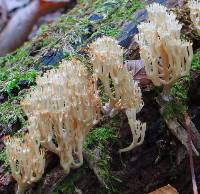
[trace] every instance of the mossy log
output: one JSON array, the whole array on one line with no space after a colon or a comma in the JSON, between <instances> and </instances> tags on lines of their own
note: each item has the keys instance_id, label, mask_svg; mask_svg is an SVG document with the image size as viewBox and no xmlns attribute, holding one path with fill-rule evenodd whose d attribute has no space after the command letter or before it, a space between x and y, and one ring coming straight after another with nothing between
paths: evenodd
<instances>
[{"instance_id":1,"label":"mossy log","mask_svg":"<svg viewBox=\"0 0 200 194\"><path fill-rule=\"evenodd\" d=\"M138 23L146 18L144 7L144 1L134 0L119 0L113 1L97 0L90 3L86 2L78 5L68 13L64 15L55 23L49 26L42 27L38 36L13 53L6 56L0 59L0 124L3 124L4 128L2 135L13 133L21 128L26 126L25 117L19 103L31 86L35 84L35 74L29 71L35 70L37 75L41 75L48 69L55 67L63 59L67 60L73 57L77 58L83 62L89 70L92 70L86 52L86 45L90 43L98 37L104 35L111 36L117 38L122 46L126 48L125 59L134 59L139 56L138 48L133 39L134 35L137 31L136 27ZM152 191L161 185L165 185L172 182L178 190L185 194L190 193L190 177L188 171L187 159L180 166L176 165L171 159L175 152L170 146L167 150L167 156L162 157L162 146L158 146L159 142L170 142L169 145L172 146L167 133L163 135L158 134L158 128L161 128L161 123L157 129L158 120L162 120L157 112L154 116L154 112L155 107L149 105L154 101L145 101L146 106L143 110L148 109L147 117L151 117L147 124L148 127L144 145L122 157L117 152L118 148L114 150L115 154L109 155L112 159L111 164L111 174L120 179L122 183L118 181L114 184L118 190L122 190L123 193L131 193L143 194ZM104 189L97 184L98 180L104 187L108 186L105 179L101 176L102 170L96 161L95 152L93 157L89 154L88 150L84 150L85 159L94 172L93 175L84 174L84 179L91 178L86 184L90 189L84 189L91 193L95 193L99 188ZM43 193L51 193L60 181L65 180L66 176L63 171L58 168L58 179L52 179L44 187L39 183L34 186L42 188ZM121 135L121 140L123 145L130 139L127 131L131 130L127 126L127 121L124 121L123 126L118 130L123 131ZM200 151L200 140L199 133L193 126L193 143L197 150ZM13 189L13 182L9 185L1 186L0 193L8 193L8 187ZM177 5L177 1L169 0L163 1L163 3L172 7ZM93 191L88 184L93 181L94 180L93 187L97 190ZM181 125L175 121L176 128L182 129ZM12 122L18 129L12 130ZM184 129L184 144L186 141L186 132ZM50 168L54 168L58 163L50 165ZM200 170L198 167L196 175L200 175ZM45 181L52 177L44 176ZM158 158L162 158L160 164ZM103 193L109 193L108 191ZM174 178L181 177L178 179Z\"/></svg>"}]
</instances>

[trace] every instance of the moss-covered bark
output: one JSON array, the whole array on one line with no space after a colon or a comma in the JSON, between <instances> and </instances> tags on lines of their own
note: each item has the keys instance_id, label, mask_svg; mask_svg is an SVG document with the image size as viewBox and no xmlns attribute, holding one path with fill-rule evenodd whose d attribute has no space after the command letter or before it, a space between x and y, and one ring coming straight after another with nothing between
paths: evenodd
<instances>
[{"instance_id":1,"label":"moss-covered bark","mask_svg":"<svg viewBox=\"0 0 200 194\"><path fill-rule=\"evenodd\" d=\"M5 97L0 103L0 124L8 126L10 121L17 118L19 119L21 128L26 125L23 113L20 108L19 102L26 92L26 89L35 84L35 78L37 74L39 74L57 64L62 58L69 59L72 57L78 58L86 64L88 63L86 55L84 53L84 47L98 36L106 35L116 37L118 36L121 30L121 26L127 21L131 19L133 14L138 8L142 8L144 4L137 0L123 0L113 1L97 0L90 3L80 3L73 9L63 16L56 22L48 26L42 26L38 35L35 39L27 43L16 51L4 57L0 57L0 95ZM58 58L55 53L61 52L61 57ZM48 65L48 60L55 60L52 64Z\"/></svg>"}]
</instances>

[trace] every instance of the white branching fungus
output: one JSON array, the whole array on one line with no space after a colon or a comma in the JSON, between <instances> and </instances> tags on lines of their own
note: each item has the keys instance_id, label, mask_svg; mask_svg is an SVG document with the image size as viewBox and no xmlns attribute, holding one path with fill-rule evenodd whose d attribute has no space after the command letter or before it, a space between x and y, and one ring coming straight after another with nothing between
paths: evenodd
<instances>
[{"instance_id":1,"label":"white branching fungus","mask_svg":"<svg viewBox=\"0 0 200 194\"><path fill-rule=\"evenodd\" d=\"M22 103L25 112L29 117L34 116L36 117L37 124L36 128L40 135L41 144L47 149L53 152L59 156L61 165L68 174L71 167L76 168L83 164L83 159L82 151L83 147L83 142L86 135L99 118L99 100L97 92L94 87L93 80L87 76L86 70L84 68L78 61L68 62L63 61L60 65L58 69L53 69L44 74L42 77L38 77L36 81L37 85L34 90L33 88L27 98Z\"/></svg>"},{"instance_id":2,"label":"white branching fungus","mask_svg":"<svg viewBox=\"0 0 200 194\"><path fill-rule=\"evenodd\" d=\"M190 9L190 17L192 21L198 32L199 35L200 33L200 0L190 0L188 3L188 5Z\"/></svg>"},{"instance_id":3,"label":"white branching fungus","mask_svg":"<svg viewBox=\"0 0 200 194\"><path fill-rule=\"evenodd\" d=\"M143 141L146 128L146 125L136 120L136 113L140 111L143 106L141 90L139 87L137 82L132 79L132 77L125 66L123 64L123 49L118 45L116 41L109 37L100 38L95 42L90 45L91 61L93 65L94 75L96 79L100 79L103 84L105 90L105 94L109 96L111 106L119 110L126 110L127 115L133 136L133 141L129 147L120 150L120 152L128 151L141 144Z\"/></svg>"},{"instance_id":4,"label":"white branching fungus","mask_svg":"<svg viewBox=\"0 0 200 194\"><path fill-rule=\"evenodd\" d=\"M138 26L139 34L135 35L135 39L138 43L140 47L140 53L141 57L144 62L147 75L152 81L156 86L164 85L164 92L165 94L169 93L170 88L175 81L181 77L189 74L193 54L192 45L191 43L181 40L180 35L181 26L176 19L176 17L172 12L168 13L164 6L154 3L147 7L149 17L149 21L146 23L142 23Z\"/></svg>"},{"instance_id":5,"label":"white branching fungus","mask_svg":"<svg viewBox=\"0 0 200 194\"><path fill-rule=\"evenodd\" d=\"M34 132L34 134L30 134L32 135L27 134L21 138L8 138L6 142L5 141L6 147L6 153L9 160L9 162L11 169L12 175L17 182L18 183L17 194L23 194L27 188L27 186L34 182L37 182L42 176L44 172L45 165L44 150L40 148L40 142L38 138L37 140L37 136Z\"/></svg>"}]
</instances>

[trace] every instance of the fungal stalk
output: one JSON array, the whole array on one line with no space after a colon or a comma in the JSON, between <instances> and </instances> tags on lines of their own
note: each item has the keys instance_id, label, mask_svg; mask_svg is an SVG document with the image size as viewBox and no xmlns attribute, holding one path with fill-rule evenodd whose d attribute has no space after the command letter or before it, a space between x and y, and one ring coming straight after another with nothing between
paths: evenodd
<instances>
[{"instance_id":1,"label":"fungal stalk","mask_svg":"<svg viewBox=\"0 0 200 194\"><path fill-rule=\"evenodd\" d=\"M125 66L123 64L123 49L118 45L116 41L109 37L100 38L95 42L90 45L91 58L92 66L93 64L94 76L96 79L100 79L103 84L105 91L106 95L108 96L110 101L110 105L118 110L126 110L126 114L128 118L131 129L133 136L133 140L130 146L126 148L120 150L120 152L128 151L141 144L143 141L146 128L146 125L136 120L136 113L140 111L143 106L141 90L139 87L137 82L132 79L132 77Z\"/></svg>"}]
</instances>

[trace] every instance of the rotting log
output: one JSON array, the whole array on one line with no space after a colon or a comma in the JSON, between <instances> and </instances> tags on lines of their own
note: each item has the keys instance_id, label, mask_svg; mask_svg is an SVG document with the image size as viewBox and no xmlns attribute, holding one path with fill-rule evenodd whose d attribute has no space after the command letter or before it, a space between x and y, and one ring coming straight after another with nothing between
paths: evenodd
<instances>
[{"instance_id":1,"label":"rotting log","mask_svg":"<svg viewBox=\"0 0 200 194\"><path fill-rule=\"evenodd\" d=\"M87 162L91 170L93 170L93 171L96 176L98 180L102 185L103 186L106 188L108 188L106 181L105 181L101 175L101 171L102 171L98 164L98 162L100 159L98 148L95 150L95 154L94 152L92 156L91 153L86 149L83 150L83 154L84 158Z\"/></svg>"}]
</instances>

